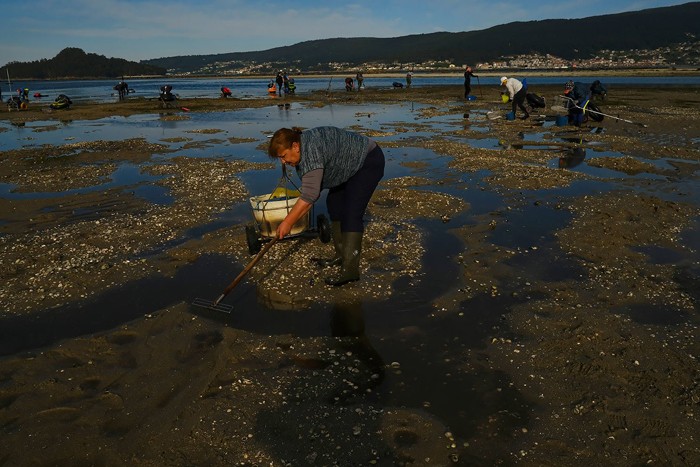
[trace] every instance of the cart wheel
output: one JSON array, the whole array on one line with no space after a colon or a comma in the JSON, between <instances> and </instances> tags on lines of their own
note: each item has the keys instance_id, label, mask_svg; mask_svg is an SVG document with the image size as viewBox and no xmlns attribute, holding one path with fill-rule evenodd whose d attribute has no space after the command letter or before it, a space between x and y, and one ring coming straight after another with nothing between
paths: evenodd
<instances>
[{"instance_id":1,"label":"cart wheel","mask_svg":"<svg viewBox=\"0 0 700 467\"><path fill-rule=\"evenodd\" d=\"M257 254L261 249L262 243L254 226L248 224L245 228L247 245L248 245L248 249L250 254Z\"/></svg>"},{"instance_id":2,"label":"cart wheel","mask_svg":"<svg viewBox=\"0 0 700 467\"><path fill-rule=\"evenodd\" d=\"M322 243L327 243L331 241L332 234L330 222L326 216L320 213L317 217L317 226L320 239Z\"/></svg>"}]
</instances>

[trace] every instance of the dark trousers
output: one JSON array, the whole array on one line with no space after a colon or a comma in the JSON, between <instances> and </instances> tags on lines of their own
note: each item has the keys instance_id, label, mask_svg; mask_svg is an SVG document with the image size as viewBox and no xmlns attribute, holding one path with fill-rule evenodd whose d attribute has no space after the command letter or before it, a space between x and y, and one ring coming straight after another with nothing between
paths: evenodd
<instances>
[{"instance_id":1,"label":"dark trousers","mask_svg":"<svg viewBox=\"0 0 700 467\"><path fill-rule=\"evenodd\" d=\"M524 113L526 115L530 115L524 105L526 97L526 90L524 86L523 88L515 94L512 103L512 111L515 116L516 110L516 106L520 108Z\"/></svg>"},{"instance_id":2,"label":"dark trousers","mask_svg":"<svg viewBox=\"0 0 700 467\"><path fill-rule=\"evenodd\" d=\"M470 94L471 88L470 83L466 82L464 84L465 93L464 94L464 98L467 99L469 94Z\"/></svg>"},{"instance_id":3,"label":"dark trousers","mask_svg":"<svg viewBox=\"0 0 700 467\"><path fill-rule=\"evenodd\" d=\"M330 189L326 199L326 203L331 221L340 221L342 232L364 232L363 217L371 197L384 174L385 160L383 152L378 145L367 155L361 168L346 182Z\"/></svg>"}]
</instances>

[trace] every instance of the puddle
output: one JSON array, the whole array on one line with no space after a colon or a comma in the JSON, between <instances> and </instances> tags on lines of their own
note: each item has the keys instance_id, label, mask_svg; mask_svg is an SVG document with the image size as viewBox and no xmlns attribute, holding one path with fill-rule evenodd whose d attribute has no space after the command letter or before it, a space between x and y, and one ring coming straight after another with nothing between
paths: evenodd
<instances>
[{"instance_id":1,"label":"puddle","mask_svg":"<svg viewBox=\"0 0 700 467\"><path fill-rule=\"evenodd\" d=\"M110 182L79 188L71 189L59 192L20 192L14 191L18 185L4 183L0 183L0 198L17 200L59 198L78 194L82 194L122 187L149 202L154 204L165 205L172 203L173 199L169 194L169 190L153 183L165 177L150 175L141 171L141 166L128 163L121 163L109 177Z\"/></svg>"},{"instance_id":2,"label":"puddle","mask_svg":"<svg viewBox=\"0 0 700 467\"><path fill-rule=\"evenodd\" d=\"M503 147L502 143L499 139L495 138L470 138L464 140L468 145L475 148L486 149L498 149Z\"/></svg>"},{"instance_id":3,"label":"puddle","mask_svg":"<svg viewBox=\"0 0 700 467\"><path fill-rule=\"evenodd\" d=\"M557 163L557 167L562 168L572 169L580 165L584 160L586 156L587 151L582 148L574 148L570 150L560 150L561 153L558 158Z\"/></svg>"},{"instance_id":4,"label":"puddle","mask_svg":"<svg viewBox=\"0 0 700 467\"><path fill-rule=\"evenodd\" d=\"M143 138L152 143L165 142L169 139L186 136L195 142L210 139L207 133L201 131L217 130L227 137L260 139L280 127L300 126L308 128L325 125L331 125L388 134L384 137L377 137L378 141L401 139L407 136L429 136L433 134L431 128L427 126L417 132L412 129L410 122L419 119L417 109L424 107L414 104L405 103L387 105L375 104L356 106L350 105L317 107L307 107L297 104L281 108L276 105L260 109L245 109L222 112L187 113L187 118L182 120L164 120L157 114L144 114L125 117L114 116L94 121L65 122L58 131L37 131L43 128L56 126L54 121L42 121L32 122L15 129L7 123L0 123L9 130L0 143L0 150L12 150L27 146L25 138L31 138L32 145L60 145L72 140L89 141ZM400 126L406 130L399 131L386 125L396 121L403 122Z\"/></svg>"},{"instance_id":5,"label":"puddle","mask_svg":"<svg viewBox=\"0 0 700 467\"><path fill-rule=\"evenodd\" d=\"M157 114L105 118L97 121L33 122L16 128L6 123L0 149L5 150L29 146L60 145L68 141L91 141L142 138L149 142L167 145L172 153L155 155L152 160L156 162L179 156L209 158L240 159L256 162L270 162L258 146L268 135L281 126L299 126L336 125L370 133L380 144L449 133L454 126L469 125L469 130L486 133L491 130L485 111L468 112L468 123L462 113L429 117L420 116L427 107L413 103L327 106L316 108L294 103L288 106L274 104L261 109L245 109L233 111L189 114L183 120L164 120ZM422 148L404 146L385 148L387 163L385 180L413 176L436 182L426 188L460 197L470 203L469 211L450 220L450 228L470 222L472 217L502 209L505 203L503 197L482 181L488 171L453 174L447 166L450 158ZM548 260L561 255L551 234L569 221L569 213L542 206L531 206L505 213L503 227L493 232L489 241L528 253L537 247L539 261L530 261L525 253L512 261L515 266L532 269L544 280L560 277L574 278L581 274L576 265ZM555 142L594 145L580 136L559 138L548 145L549 131L519 134L522 149L551 150L553 155L547 167L578 171L596 178L592 180L576 181L564 188L549 190L549 195L562 197L601 192L614 188L612 180L644 178L654 181L666 179L663 175L644 173L632 175L588 164L592 159L601 157L620 158L625 155L601 147L564 149ZM16 193L12 184L0 184L0 197L11 199L50 198L120 187L153 204L170 204L172 200L167 189L152 183L160 178L143 173L138 165L123 163L111 174L110 182L64 192ZM234 299L243 300L245 309L256 311L260 305L274 315L274 319L257 320L258 311L235 315L238 323L263 332L302 332L307 325L291 325L289 313L273 312L274 296L266 308L251 291ZM452 278L439 271L450 270L443 258L441 264L428 264L429 277L422 296L417 296L413 288L399 282L395 285L403 299L388 304L393 310L421 309L428 299L452 284ZM210 223L189 230L179 242L228 225L246 222L251 218L247 202L237 204ZM249 171L240 175L250 193L264 192L279 181L279 167L271 170ZM192 293L195 285L214 295L218 291L190 277L202 267L199 263L179 272L182 276L169 283L170 290L177 288L181 294ZM137 317L147 309L161 308L174 301L153 297L154 293L147 293L151 298L120 318L106 319L101 326ZM475 148L492 149L503 148L502 142L494 137L458 139ZM642 160L665 172L674 170L673 159ZM452 241L443 236L442 241L430 246L442 258L448 255ZM675 262L678 258L668 256L668 251L651 249L646 253ZM201 259L201 263L210 263L204 269L224 268L213 258ZM226 274L219 270L218 277L210 280L219 286L226 281ZM153 288L166 287L167 280L153 279ZM128 285L125 294L132 294L144 285ZM105 301L83 307L109 308ZM698 192L688 181L687 190L692 197ZM317 212L324 212L325 207L322 201L316 205ZM54 324L56 335L68 330ZM449 179L451 183L441 184L442 179ZM599 132L601 128L592 128L591 133ZM179 286L188 281L193 283L189 286ZM76 320L89 320L87 315ZM79 325L73 335L83 329Z\"/></svg>"},{"instance_id":6,"label":"puddle","mask_svg":"<svg viewBox=\"0 0 700 467\"><path fill-rule=\"evenodd\" d=\"M484 419L495 410L509 410L512 427L525 425L529 406L505 374L482 368L466 372L456 371L450 359L435 357L487 347L492 330L501 326L500 335L509 336L502 317L517 300L509 296L498 297L480 296L460 304L459 312L436 320L431 300L451 288L459 269L456 263L449 261L460 249L459 243L453 236L437 232L428 237L428 250L436 252L427 256L425 266L426 279L416 285L401 279L393 285L397 292L387 301L329 305L290 310L286 306L270 307L271 301L262 301L254 284L244 282L226 299L234 308L230 315L199 308L190 308L195 315L227 325L267 335L326 336L367 336L347 349L375 371L357 375L356 385L374 389L368 396L380 404L392 406L423 407L446 423L459 436L468 438L478 420ZM148 315L151 311L182 301L191 301L192 297L215 298L235 273L227 259L213 256L202 256L194 263L184 267L172 278L151 278L108 291L91 301L53 310L38 317L12 317L4 319L0 337L0 355L6 355L44 347L62 339L95 333ZM311 369L324 367L326 363L323 359L293 358L292 364ZM433 383L427 387L419 382L427 380ZM431 233L437 230L426 224ZM379 371L382 378L373 378Z\"/></svg>"},{"instance_id":7,"label":"puddle","mask_svg":"<svg viewBox=\"0 0 700 467\"><path fill-rule=\"evenodd\" d=\"M657 264L674 264L686 259L687 253L658 246L644 246L642 247L637 247L632 249L643 253L649 257L650 262Z\"/></svg>"},{"instance_id":8,"label":"puddle","mask_svg":"<svg viewBox=\"0 0 700 467\"><path fill-rule=\"evenodd\" d=\"M688 321L688 317L687 313L681 312L672 308L667 308L647 304L643 305L637 305L626 308L623 310L612 310L613 313L627 316L634 321L638 323L653 325L669 325L676 326Z\"/></svg>"},{"instance_id":9,"label":"puddle","mask_svg":"<svg viewBox=\"0 0 700 467\"><path fill-rule=\"evenodd\" d=\"M243 267L233 268L229 258L204 255L191 264L184 266L172 277L152 277L130 283L116 289L108 290L93 299L56 308L39 316L4 316L0 340L0 356L49 345L59 339L106 330L178 302L190 302L196 297L218 297L222 290ZM194 312L219 320L236 327L266 334L328 335L327 316L322 305L289 312L288 306L268 307L261 301L254 284L245 281L226 298L226 303L233 305L234 311L229 315L192 308ZM457 264L446 259L456 254L460 243L451 235L443 232L429 235L428 248L437 248L440 253L426 256L425 269L428 279L416 285L396 284L397 291L388 302L368 306L380 314L383 321L381 328L388 329L396 326L397 313L406 322L416 319L426 319L432 310L428 302L454 285L458 268ZM32 327L29 333L19 330L27 330L30 322ZM393 312L384 313L388 308Z\"/></svg>"},{"instance_id":10,"label":"puddle","mask_svg":"<svg viewBox=\"0 0 700 467\"><path fill-rule=\"evenodd\" d=\"M566 209L556 209L539 204L524 207L518 210L505 213L499 221L498 226L490 236L491 241L496 244L525 251L533 251L540 247L543 243L555 240L553 233L567 225L572 215Z\"/></svg>"},{"instance_id":11,"label":"puddle","mask_svg":"<svg viewBox=\"0 0 700 467\"><path fill-rule=\"evenodd\" d=\"M570 224L573 216L565 204L573 197L627 188L626 180L644 179L644 184L628 185L639 192L698 200L697 178L689 177L666 184L673 173L695 173L690 161L636 159L664 173L629 174L588 164L598 158L620 159L627 156L578 137L549 140L548 120L532 134L520 134L517 148L552 151L547 167L581 172L591 177L555 189L513 192L484 182L490 171L454 172L448 167L451 157L405 143L438 135L456 139L453 128L469 125L469 130L486 135L491 129L484 114L472 112L465 123L462 114L421 117L422 106L411 104L313 107L298 105L188 115L185 120L163 120L158 114L109 118L94 122L34 123L4 131L0 150L77 141L117 140L138 138L167 146L172 152L156 155L143 164L120 163L105 183L64 192L14 193L12 184L0 184L0 197L8 199L49 198L116 188L131 192L150 203L166 205L173 202L168 189L153 183L160 179L142 171L144 164L165 162L177 156L270 162L259 146L279 126L337 125L369 133L380 143L399 142L384 147L387 162L385 181L402 177L416 177L422 184L408 189L440 191L466 200L470 208L448 220L419 220L416 225L425 235L420 281L403 275L391 284L393 292L388 299L337 303L293 302L290 297L259 289L255 283L245 279L224 301L234 307L230 315L190 306L192 316L264 336L358 336L344 349L360 360L353 384L357 385L363 403L424 410L440 419L459 439L469 440L500 416L490 437L507 443L526 426L536 408L506 373L496 370L488 358L494 336L517 343L518 336L508 326L512 311L532 300L554 299L543 295L550 283L584 283L588 275L579 258L562 251L554 234ZM177 269L171 277L152 276L105 291L89 299L30 316L3 316L0 328L0 355L38 352L63 340L116 328L177 303L191 303L194 298L215 299L245 265L232 263L229 257L205 255ZM497 294L483 293L467 297L457 287L466 267L459 259L466 247L454 233L487 213L496 216L496 228L485 236L485 246L516 252L496 266L504 270ZM251 222L250 204L245 200L224 209L213 221L188 229L180 237L140 254L140 258L160 255L163 251L210 232ZM699 301L697 260L672 249L652 246L636 248L654 263L674 267L676 283ZM695 317L660 306L640 305L609 311L640 323L679 327ZM282 172L277 164L273 169L251 170L238 175L250 193L264 193L277 184ZM306 356L301 353L287 364L311 371L320 371L333 364L323 356ZM475 148L503 149L501 140L489 137L458 139ZM699 220L680 241L694 251L700 251ZM406 430L395 433L396 443L415 444L415 434ZM436 304L445 297L456 297L448 309ZM81 218L92 214L82 206L72 214ZM315 214L325 212L324 197L315 205ZM586 148L565 148L556 143L587 144Z\"/></svg>"}]
</instances>

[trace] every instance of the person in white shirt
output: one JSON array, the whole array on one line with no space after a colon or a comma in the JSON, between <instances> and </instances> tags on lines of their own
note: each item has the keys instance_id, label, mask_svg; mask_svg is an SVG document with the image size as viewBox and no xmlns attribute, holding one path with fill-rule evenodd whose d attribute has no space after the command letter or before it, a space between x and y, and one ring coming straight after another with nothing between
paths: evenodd
<instances>
[{"instance_id":1,"label":"person in white shirt","mask_svg":"<svg viewBox=\"0 0 700 467\"><path fill-rule=\"evenodd\" d=\"M518 107L522 110L524 114L521 118L526 119L530 116L524 104L526 97L526 89L520 81L514 78L508 78L504 76L501 79L501 85L506 87L506 89L512 101L512 111L515 116L516 114L516 107Z\"/></svg>"}]
</instances>

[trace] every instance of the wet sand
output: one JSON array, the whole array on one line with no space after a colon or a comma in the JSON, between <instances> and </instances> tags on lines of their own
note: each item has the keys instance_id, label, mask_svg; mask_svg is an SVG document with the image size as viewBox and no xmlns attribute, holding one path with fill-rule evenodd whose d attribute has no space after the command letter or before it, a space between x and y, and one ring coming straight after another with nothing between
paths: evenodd
<instances>
[{"instance_id":1,"label":"wet sand","mask_svg":"<svg viewBox=\"0 0 700 467\"><path fill-rule=\"evenodd\" d=\"M578 127L550 125L554 114L549 108L524 121L485 118L487 109L506 114L494 87L474 87L477 101L460 102L461 86L306 95L286 99L299 107L357 106L357 130L376 138L411 174L384 179L369 207L360 282L338 289L328 288L310 258L332 252L315 238L280 243L269 251L227 302L234 304L232 315L194 308L187 297L215 297L251 257L239 218L197 236L188 232L215 221L250 196L240 175L273 164L211 158L168 157L169 146L141 140L80 142L0 152L0 182L15 184L14 193L57 192L96 185L124 161L135 164L171 194L171 204L152 204L124 189L106 189L59 197L0 197L1 328L0 391L0 465L700 465L698 302L700 298L699 225L700 124L697 119L700 88L615 88L599 107L612 117ZM63 122L160 112L160 119L189 119L193 113L269 107L271 100L196 99L165 109L148 100L79 105L63 112L37 109L0 115L15 126L46 120L46 132ZM363 104L414 102L421 105L417 114L370 131L363 125ZM411 147L434 152L448 168L435 182L431 164L410 159ZM432 132L429 121L450 118L445 130ZM559 88L537 87L551 105ZM478 142L497 137L499 149L478 148ZM592 157L602 147L608 156Z\"/></svg>"}]
</instances>

